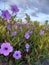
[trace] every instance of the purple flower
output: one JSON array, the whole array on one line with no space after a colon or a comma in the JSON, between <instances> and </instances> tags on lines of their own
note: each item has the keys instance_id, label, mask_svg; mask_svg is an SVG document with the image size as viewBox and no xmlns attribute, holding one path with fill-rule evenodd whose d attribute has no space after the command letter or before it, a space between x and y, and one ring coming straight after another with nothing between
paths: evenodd
<instances>
[{"instance_id":1,"label":"purple flower","mask_svg":"<svg viewBox=\"0 0 49 65\"><path fill-rule=\"evenodd\" d=\"M7 20L9 20L11 18L11 14L7 11L9 10L6 10L2 11L2 17L6 19Z\"/></svg>"},{"instance_id":2,"label":"purple flower","mask_svg":"<svg viewBox=\"0 0 49 65\"><path fill-rule=\"evenodd\" d=\"M48 30L47 26L46 28L45 26L44 30Z\"/></svg>"},{"instance_id":3,"label":"purple flower","mask_svg":"<svg viewBox=\"0 0 49 65\"><path fill-rule=\"evenodd\" d=\"M29 39L30 37L29 33L27 31L24 36L26 39Z\"/></svg>"},{"instance_id":4,"label":"purple flower","mask_svg":"<svg viewBox=\"0 0 49 65\"><path fill-rule=\"evenodd\" d=\"M32 34L34 32L31 31L28 33Z\"/></svg>"},{"instance_id":5,"label":"purple flower","mask_svg":"<svg viewBox=\"0 0 49 65\"><path fill-rule=\"evenodd\" d=\"M27 53L29 50L30 44L29 46L28 42L25 46Z\"/></svg>"},{"instance_id":6,"label":"purple flower","mask_svg":"<svg viewBox=\"0 0 49 65\"><path fill-rule=\"evenodd\" d=\"M13 13L17 13L19 10L17 6L16 5L12 5L11 7L11 11L13 11Z\"/></svg>"},{"instance_id":7,"label":"purple flower","mask_svg":"<svg viewBox=\"0 0 49 65\"><path fill-rule=\"evenodd\" d=\"M9 42L5 42L7 43L3 43L1 46L1 51L4 56L8 56L10 52L14 51L13 50L13 47L11 46Z\"/></svg>"},{"instance_id":8,"label":"purple flower","mask_svg":"<svg viewBox=\"0 0 49 65\"><path fill-rule=\"evenodd\" d=\"M12 36L16 36L17 32L15 30L13 33L12 31Z\"/></svg>"},{"instance_id":9,"label":"purple flower","mask_svg":"<svg viewBox=\"0 0 49 65\"><path fill-rule=\"evenodd\" d=\"M7 27L8 30L12 29L11 28L10 24L8 24Z\"/></svg>"},{"instance_id":10,"label":"purple flower","mask_svg":"<svg viewBox=\"0 0 49 65\"><path fill-rule=\"evenodd\" d=\"M26 52L30 51L28 50L30 49L26 49Z\"/></svg>"},{"instance_id":11,"label":"purple flower","mask_svg":"<svg viewBox=\"0 0 49 65\"><path fill-rule=\"evenodd\" d=\"M40 35L44 35L44 31L42 29L40 32Z\"/></svg>"},{"instance_id":12,"label":"purple flower","mask_svg":"<svg viewBox=\"0 0 49 65\"><path fill-rule=\"evenodd\" d=\"M25 48L29 49L28 48L31 46L27 43L26 43Z\"/></svg>"},{"instance_id":13,"label":"purple flower","mask_svg":"<svg viewBox=\"0 0 49 65\"><path fill-rule=\"evenodd\" d=\"M18 49L18 51L15 51L13 55L14 58L16 59L20 59L21 57L21 53Z\"/></svg>"}]
</instances>

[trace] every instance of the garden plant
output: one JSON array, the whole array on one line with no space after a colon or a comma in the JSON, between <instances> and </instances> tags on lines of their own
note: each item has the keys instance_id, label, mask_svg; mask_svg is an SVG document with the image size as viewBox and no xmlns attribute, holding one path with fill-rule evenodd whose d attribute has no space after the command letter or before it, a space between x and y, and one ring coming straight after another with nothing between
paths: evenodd
<instances>
[{"instance_id":1,"label":"garden plant","mask_svg":"<svg viewBox=\"0 0 49 65\"><path fill-rule=\"evenodd\" d=\"M0 23L0 65L42 65L42 60L47 58L48 60L49 56L49 24L47 23L41 24L37 21L33 21L35 22L31 21L31 20L29 16L29 15L26 14L26 18L24 19L28 22L26 23L24 23L25 21L24 22L21 20L17 18L17 13L19 12L19 8L15 5L11 5L11 6L10 10L12 11L5 10L1 10Z\"/></svg>"}]
</instances>

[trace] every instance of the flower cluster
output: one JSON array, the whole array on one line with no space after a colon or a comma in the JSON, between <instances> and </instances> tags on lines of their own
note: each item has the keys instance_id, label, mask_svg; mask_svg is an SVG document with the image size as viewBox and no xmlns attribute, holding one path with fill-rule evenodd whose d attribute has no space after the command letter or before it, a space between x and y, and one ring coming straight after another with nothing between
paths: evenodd
<instances>
[{"instance_id":1,"label":"flower cluster","mask_svg":"<svg viewBox=\"0 0 49 65\"><path fill-rule=\"evenodd\" d=\"M2 15L1 15L6 20L6 23L7 25L6 26L7 31L12 31L11 34L12 37L16 37L17 33L16 29L15 31L13 31L11 29L12 28L12 29L15 28L17 26L17 23L13 23L13 22L11 22L12 15L9 12L8 10L4 10L2 11ZM13 46L12 47L10 42L4 42L1 44L1 48L0 48L0 54L4 55L4 56L9 56L13 52L14 49L13 49ZM21 51L20 50L17 50L14 52L14 54L13 54L13 58L15 58L15 59L20 59L23 56L21 55ZM11 6L11 11L12 11L12 13L17 13L19 10L16 5L13 5ZM27 39L29 39L30 38L30 34L31 32L26 32L24 36ZM25 47L26 48L26 52L28 52L29 51L29 44L26 44ZM10 26L13 25L14 27L13 28ZM7 32L8 35L10 32ZM8 22L9 20L10 22ZM20 27L21 29L22 27ZM14 24L14 25L13 24Z\"/></svg>"},{"instance_id":2,"label":"flower cluster","mask_svg":"<svg viewBox=\"0 0 49 65\"><path fill-rule=\"evenodd\" d=\"M12 16L9 12L8 10L3 10L2 13L2 17L6 19L6 20L10 20ZM11 11L14 13L17 13L19 10L16 5L12 5L11 7Z\"/></svg>"},{"instance_id":3,"label":"flower cluster","mask_svg":"<svg viewBox=\"0 0 49 65\"><path fill-rule=\"evenodd\" d=\"M6 43L2 43L0 50L0 54L4 54L2 55L7 56L12 52L13 52L13 48L10 44L9 42L4 42ZM17 50L19 51L16 50L13 55L14 58L16 59L20 59L22 55L21 56L21 51ZM29 45L28 42L25 46L27 53L29 50Z\"/></svg>"},{"instance_id":4,"label":"flower cluster","mask_svg":"<svg viewBox=\"0 0 49 65\"><path fill-rule=\"evenodd\" d=\"M44 56L48 57L49 53L49 24L40 25L37 21L34 22L30 21L30 18L26 18L29 16L27 15L28 16L24 19L27 19L26 21L28 22L26 23L22 23L24 22L20 19L17 19L16 15L14 14L18 14L16 13L20 11L19 10L17 6L16 5L12 5L11 7L11 11L13 12L11 12L7 10L5 10L1 11L2 15L1 13L0 27L0 56L2 56L10 58L10 60L13 59L15 59L21 62L22 60L24 62L25 59L25 63L27 59L27 63L29 62L29 64L31 59L32 63L31 61L32 64L33 60L36 61L34 60L39 60L40 57L41 59L41 55L42 56L46 57ZM18 65L20 63L16 64ZM27 21L29 20L30 22ZM24 64L26 65L28 64L26 64Z\"/></svg>"}]
</instances>

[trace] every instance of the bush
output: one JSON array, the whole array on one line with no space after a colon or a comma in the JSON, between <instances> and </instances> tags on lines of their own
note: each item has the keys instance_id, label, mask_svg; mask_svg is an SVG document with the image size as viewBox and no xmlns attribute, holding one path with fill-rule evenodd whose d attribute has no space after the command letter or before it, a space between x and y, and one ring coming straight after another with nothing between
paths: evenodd
<instances>
[{"instance_id":1,"label":"bush","mask_svg":"<svg viewBox=\"0 0 49 65\"><path fill-rule=\"evenodd\" d=\"M12 14L10 14L8 10L4 10L1 12L2 14L0 17L0 59L7 60L8 60L9 64L10 65L14 64L15 62L15 65L32 65L33 63L33 65L37 63L35 62L39 62L37 65L40 64L40 61L42 58L46 58L49 57L49 24L43 24L43 25L36 21L32 22L30 19L30 18L27 14L27 17L25 18L27 22L26 24L22 22L19 22L22 20L18 19L17 18L15 14L16 13L20 10L16 7L18 6L13 5L15 6L11 6ZM29 18L27 18L28 16Z\"/></svg>"}]
</instances>

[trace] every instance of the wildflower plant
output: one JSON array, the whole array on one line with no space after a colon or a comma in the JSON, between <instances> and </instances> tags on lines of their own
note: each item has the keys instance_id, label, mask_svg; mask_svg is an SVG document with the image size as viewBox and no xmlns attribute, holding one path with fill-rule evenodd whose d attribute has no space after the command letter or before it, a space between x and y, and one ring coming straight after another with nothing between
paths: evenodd
<instances>
[{"instance_id":1,"label":"wildflower plant","mask_svg":"<svg viewBox=\"0 0 49 65\"><path fill-rule=\"evenodd\" d=\"M18 11L19 13L19 9L16 5L12 5L11 7L12 14L11 14L8 10L4 10L0 12L3 14L1 14L0 19L0 56L1 58L0 59L4 58L8 58L9 65L13 65L11 64L15 63L15 65L34 65L34 62L36 62L40 60L42 58L49 57L49 24L40 25L40 23L36 21L34 22L32 22L29 18L28 20L28 17L26 21L28 22L25 24L21 24L23 23L19 21L19 18L18 20L15 14L17 14ZM29 23L27 20L31 21ZM14 12L14 15L11 15L13 14Z\"/></svg>"}]
</instances>

